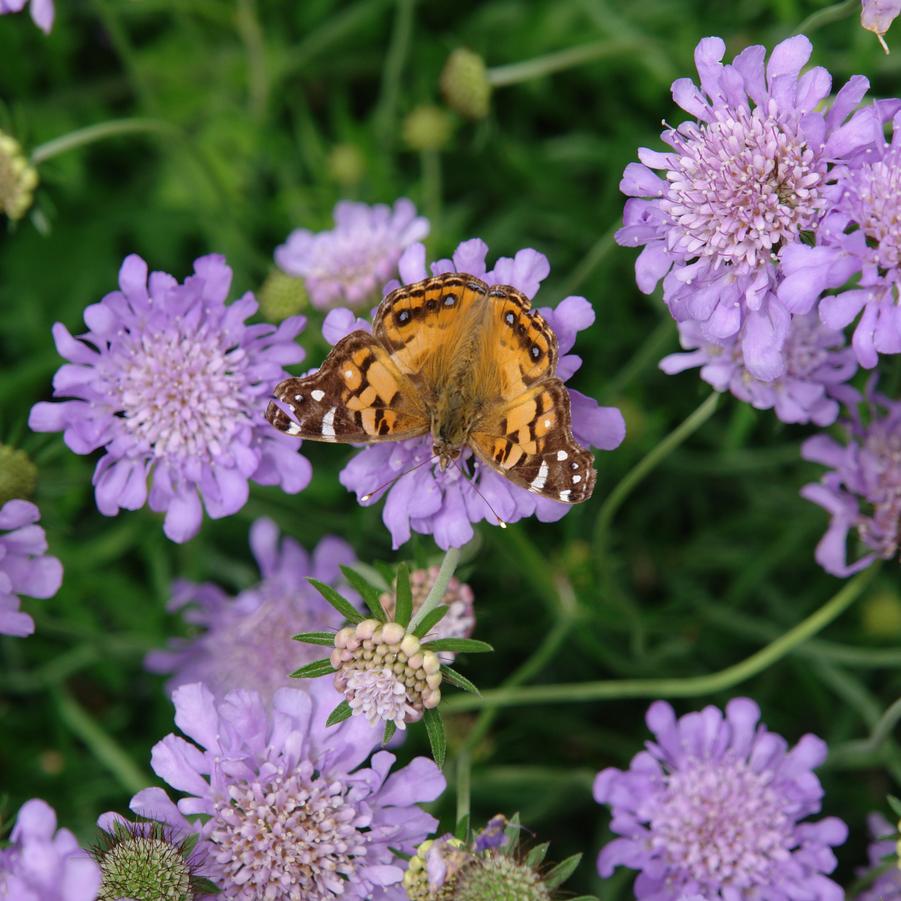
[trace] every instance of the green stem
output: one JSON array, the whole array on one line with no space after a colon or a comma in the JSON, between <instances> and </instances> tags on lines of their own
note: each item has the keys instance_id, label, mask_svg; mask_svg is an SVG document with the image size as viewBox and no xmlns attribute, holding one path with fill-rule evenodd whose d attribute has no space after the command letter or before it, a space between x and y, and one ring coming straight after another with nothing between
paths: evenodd
<instances>
[{"instance_id":1,"label":"green stem","mask_svg":"<svg viewBox=\"0 0 901 901\"><path fill-rule=\"evenodd\" d=\"M446 551L445 556L441 564L437 577L420 609L412 619L408 627L408 631L413 631L429 612L437 607L443 598L450 580L459 562L461 553L459 548L452 547Z\"/></svg>"},{"instance_id":2,"label":"green stem","mask_svg":"<svg viewBox=\"0 0 901 901\"><path fill-rule=\"evenodd\" d=\"M636 40L603 40L574 47L518 63L487 69L487 78L492 87L497 88L527 81L604 58L626 53L633 53L646 47L645 42Z\"/></svg>"},{"instance_id":3,"label":"green stem","mask_svg":"<svg viewBox=\"0 0 901 901\"><path fill-rule=\"evenodd\" d=\"M843 0L811 14L797 27L794 33L808 35L819 28L850 16L854 11L860 9L860 0Z\"/></svg>"},{"instance_id":4,"label":"green stem","mask_svg":"<svg viewBox=\"0 0 901 901\"><path fill-rule=\"evenodd\" d=\"M567 703L630 698L698 697L730 689L763 671L791 652L834 620L858 597L874 578L879 566L874 565L847 582L829 601L796 626L748 658L717 672L701 676L678 678L611 680L582 683L533 686L524 688L487 690L480 695L459 695L450 698L441 705L445 712L504 706L515 706L545 703Z\"/></svg>"},{"instance_id":5,"label":"green stem","mask_svg":"<svg viewBox=\"0 0 901 901\"><path fill-rule=\"evenodd\" d=\"M440 153L435 150L424 150L420 154L423 188L424 207L434 230L440 220L442 203L442 174Z\"/></svg>"},{"instance_id":6,"label":"green stem","mask_svg":"<svg viewBox=\"0 0 901 901\"><path fill-rule=\"evenodd\" d=\"M53 691L60 718L68 727L88 748L97 760L103 764L127 792L134 794L148 786L152 780L137 767L126 752L61 686Z\"/></svg>"},{"instance_id":7,"label":"green stem","mask_svg":"<svg viewBox=\"0 0 901 901\"><path fill-rule=\"evenodd\" d=\"M567 296L575 292L579 287L603 261L615 246L615 233L622 226L619 220L598 238L563 284L560 292L563 296Z\"/></svg>"},{"instance_id":8,"label":"green stem","mask_svg":"<svg viewBox=\"0 0 901 901\"><path fill-rule=\"evenodd\" d=\"M269 97L269 77L267 67L265 41L264 34L257 15L255 5L256 0L239 0L236 17L237 27L247 54L249 97L249 106L252 117L258 122L264 119Z\"/></svg>"},{"instance_id":9,"label":"green stem","mask_svg":"<svg viewBox=\"0 0 901 901\"><path fill-rule=\"evenodd\" d=\"M675 344L676 329L674 321L667 315L648 335L622 368L614 374L604 387L604 396L610 398L616 397L650 366L658 363L663 352Z\"/></svg>"},{"instance_id":10,"label":"green stem","mask_svg":"<svg viewBox=\"0 0 901 901\"><path fill-rule=\"evenodd\" d=\"M885 710L873 727L869 737L861 740L846 742L835 747L829 756L829 766L842 766L859 759L867 760L872 758L891 737L894 730L901 720L901 697Z\"/></svg>"},{"instance_id":11,"label":"green stem","mask_svg":"<svg viewBox=\"0 0 901 901\"><path fill-rule=\"evenodd\" d=\"M381 89L376 115L377 127L383 142L392 142L396 129L396 110L401 78L413 35L414 9L416 0L396 0L396 12L391 39L384 65Z\"/></svg>"},{"instance_id":12,"label":"green stem","mask_svg":"<svg viewBox=\"0 0 901 901\"><path fill-rule=\"evenodd\" d=\"M456 789L457 805L456 822L458 823L470 814L471 776L471 762L468 752L464 750L457 759L457 780Z\"/></svg>"},{"instance_id":13,"label":"green stem","mask_svg":"<svg viewBox=\"0 0 901 901\"><path fill-rule=\"evenodd\" d=\"M37 166L56 156L71 150L112 137L140 133L148 133L178 136L179 132L176 127L162 120L139 118L130 118L103 122L81 128L40 145L33 150L31 156L31 164Z\"/></svg>"},{"instance_id":14,"label":"green stem","mask_svg":"<svg viewBox=\"0 0 901 901\"><path fill-rule=\"evenodd\" d=\"M594 540L596 557L600 560L605 556L608 531L615 514L624 501L649 473L653 471L663 460L707 421L713 414L716 409L720 395L714 392L628 472L608 495L599 512L596 522Z\"/></svg>"}]
</instances>

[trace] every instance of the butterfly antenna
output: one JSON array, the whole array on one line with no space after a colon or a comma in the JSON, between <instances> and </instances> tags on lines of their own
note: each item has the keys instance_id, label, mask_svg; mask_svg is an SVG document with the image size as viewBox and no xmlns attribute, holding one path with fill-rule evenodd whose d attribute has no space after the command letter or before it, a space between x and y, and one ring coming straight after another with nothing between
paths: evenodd
<instances>
[{"instance_id":1,"label":"butterfly antenna","mask_svg":"<svg viewBox=\"0 0 901 901\"><path fill-rule=\"evenodd\" d=\"M481 498L497 521L497 525L502 529L506 529L507 524L497 513L479 488L474 479L469 477L464 470L457 459L454 459L453 462L458 469L461 475L471 486L480 498Z\"/></svg>"},{"instance_id":2,"label":"butterfly antenna","mask_svg":"<svg viewBox=\"0 0 901 901\"><path fill-rule=\"evenodd\" d=\"M414 471L424 465L435 460L437 455L433 454L400 473L399 473L378 487L360 497L360 501L364 503L370 500L373 496L390 487L402 477Z\"/></svg>"}]
</instances>

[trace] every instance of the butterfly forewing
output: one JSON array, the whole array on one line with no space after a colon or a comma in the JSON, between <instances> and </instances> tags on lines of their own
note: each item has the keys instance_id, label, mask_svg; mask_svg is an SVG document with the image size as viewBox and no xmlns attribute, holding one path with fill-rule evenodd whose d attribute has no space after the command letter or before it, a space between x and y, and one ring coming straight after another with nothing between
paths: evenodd
<instances>
[{"instance_id":1,"label":"butterfly forewing","mask_svg":"<svg viewBox=\"0 0 901 901\"><path fill-rule=\"evenodd\" d=\"M573 504L587 500L591 496L596 478L593 455L576 443L571 431L571 418L568 392L560 379L550 378L536 384L510 403L489 409L475 426L470 441L472 448L483 461L515 483L532 492L556 501Z\"/></svg>"},{"instance_id":2,"label":"butterfly forewing","mask_svg":"<svg viewBox=\"0 0 901 901\"><path fill-rule=\"evenodd\" d=\"M288 379L280 383L273 392L277 402L270 402L266 415L271 424L285 433L310 440L349 443L363 443L406 439L427 433L429 429L428 415L408 379L400 373L387 351L369 334L361 331L352 333L336 344L318 371L306 377Z\"/></svg>"}]
</instances>

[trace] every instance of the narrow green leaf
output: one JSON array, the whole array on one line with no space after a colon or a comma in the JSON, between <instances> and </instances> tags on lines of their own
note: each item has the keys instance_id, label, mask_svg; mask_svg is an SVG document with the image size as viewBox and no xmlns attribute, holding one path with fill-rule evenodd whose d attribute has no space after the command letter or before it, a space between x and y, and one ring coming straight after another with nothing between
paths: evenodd
<instances>
[{"instance_id":1,"label":"narrow green leaf","mask_svg":"<svg viewBox=\"0 0 901 901\"><path fill-rule=\"evenodd\" d=\"M891 795L887 796L888 802L894 813L901 820L901 800Z\"/></svg>"},{"instance_id":2,"label":"narrow green leaf","mask_svg":"<svg viewBox=\"0 0 901 901\"><path fill-rule=\"evenodd\" d=\"M569 901L598 901L598 897L591 895L584 895L573 898L567 900Z\"/></svg>"},{"instance_id":3,"label":"narrow green leaf","mask_svg":"<svg viewBox=\"0 0 901 901\"><path fill-rule=\"evenodd\" d=\"M442 716L437 708L425 710L423 720L428 736L434 760L439 767L443 767L446 754L446 734Z\"/></svg>"},{"instance_id":4,"label":"narrow green leaf","mask_svg":"<svg viewBox=\"0 0 901 901\"><path fill-rule=\"evenodd\" d=\"M516 811L510 819L504 833L508 840L501 850L505 855L510 856L514 855L519 843L521 828L520 814Z\"/></svg>"},{"instance_id":5,"label":"narrow green leaf","mask_svg":"<svg viewBox=\"0 0 901 901\"><path fill-rule=\"evenodd\" d=\"M335 633L324 631L316 631L312 632L301 633L293 636L293 640L316 645L328 646L333 647L334 645Z\"/></svg>"},{"instance_id":6,"label":"narrow green leaf","mask_svg":"<svg viewBox=\"0 0 901 901\"><path fill-rule=\"evenodd\" d=\"M408 862L412 859L413 855L411 855L401 850L394 847L389 846L389 851L396 857Z\"/></svg>"},{"instance_id":7,"label":"narrow green leaf","mask_svg":"<svg viewBox=\"0 0 901 901\"><path fill-rule=\"evenodd\" d=\"M416 637L423 638L449 611L449 607L441 605L428 613L416 627L413 632Z\"/></svg>"},{"instance_id":8,"label":"narrow green leaf","mask_svg":"<svg viewBox=\"0 0 901 901\"><path fill-rule=\"evenodd\" d=\"M448 651L456 653L476 653L491 652L495 649L489 644L478 640L462 638L442 638L427 642L422 645L423 648L434 651Z\"/></svg>"},{"instance_id":9,"label":"narrow green leaf","mask_svg":"<svg viewBox=\"0 0 901 901\"><path fill-rule=\"evenodd\" d=\"M409 572L407 564L402 564L398 567L395 585L395 620L405 627L409 624L413 610L413 603Z\"/></svg>"},{"instance_id":10,"label":"narrow green leaf","mask_svg":"<svg viewBox=\"0 0 901 901\"><path fill-rule=\"evenodd\" d=\"M192 876L191 881L191 887L196 895L217 895L222 891L218 886L206 877Z\"/></svg>"},{"instance_id":11,"label":"narrow green leaf","mask_svg":"<svg viewBox=\"0 0 901 901\"><path fill-rule=\"evenodd\" d=\"M470 814L466 814L457 822L454 834L455 837L460 840L468 843L469 839L471 817Z\"/></svg>"},{"instance_id":12,"label":"narrow green leaf","mask_svg":"<svg viewBox=\"0 0 901 901\"><path fill-rule=\"evenodd\" d=\"M347 700L343 700L330 714L326 722L326 726L333 726L350 718L354 714Z\"/></svg>"},{"instance_id":13,"label":"narrow green leaf","mask_svg":"<svg viewBox=\"0 0 901 901\"><path fill-rule=\"evenodd\" d=\"M397 729L396 724L392 721L386 722L382 741L382 745L385 746L391 741Z\"/></svg>"},{"instance_id":14,"label":"narrow green leaf","mask_svg":"<svg viewBox=\"0 0 901 901\"><path fill-rule=\"evenodd\" d=\"M552 891L557 888L569 879L579 865L582 857L581 852L573 855L554 867L545 875L543 880L544 884L548 890Z\"/></svg>"},{"instance_id":15,"label":"narrow green leaf","mask_svg":"<svg viewBox=\"0 0 901 901\"><path fill-rule=\"evenodd\" d=\"M441 670L443 678L451 684L465 691L478 695L480 693L477 687L468 679L457 671L446 665L442 665Z\"/></svg>"},{"instance_id":16,"label":"narrow green leaf","mask_svg":"<svg viewBox=\"0 0 901 901\"><path fill-rule=\"evenodd\" d=\"M342 596L332 587L313 578L308 578L308 582L315 587L330 604L347 620L351 623L356 624L363 621L364 617L352 605L349 601Z\"/></svg>"},{"instance_id":17,"label":"narrow green leaf","mask_svg":"<svg viewBox=\"0 0 901 901\"><path fill-rule=\"evenodd\" d=\"M341 564L340 568L348 582L360 594L373 617L382 622L387 622L387 617L380 600L382 594L381 590L372 585L360 574L350 567Z\"/></svg>"},{"instance_id":18,"label":"narrow green leaf","mask_svg":"<svg viewBox=\"0 0 901 901\"><path fill-rule=\"evenodd\" d=\"M533 847L526 856L526 864L531 867L538 867L544 860L549 849L550 843L546 842Z\"/></svg>"},{"instance_id":19,"label":"narrow green leaf","mask_svg":"<svg viewBox=\"0 0 901 901\"><path fill-rule=\"evenodd\" d=\"M291 674L292 678L315 678L335 673L335 670L327 657L313 662L302 667Z\"/></svg>"}]
</instances>

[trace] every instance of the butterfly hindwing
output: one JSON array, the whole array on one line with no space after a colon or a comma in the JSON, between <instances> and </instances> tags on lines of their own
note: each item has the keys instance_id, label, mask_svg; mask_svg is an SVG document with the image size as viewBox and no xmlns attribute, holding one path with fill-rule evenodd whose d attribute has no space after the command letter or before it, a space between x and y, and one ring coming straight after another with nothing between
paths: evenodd
<instances>
[{"instance_id":1,"label":"butterfly hindwing","mask_svg":"<svg viewBox=\"0 0 901 901\"><path fill-rule=\"evenodd\" d=\"M346 443L363 443L404 439L428 433L429 420L409 379L400 373L386 350L368 333L359 331L350 334L336 344L318 371L305 377L284 379L273 392L277 402L270 402L266 415L271 424L285 433L309 440Z\"/></svg>"},{"instance_id":2,"label":"butterfly hindwing","mask_svg":"<svg viewBox=\"0 0 901 901\"><path fill-rule=\"evenodd\" d=\"M558 378L550 378L537 383L511 402L488 410L476 425L469 440L472 448L483 461L515 483L532 492L556 501L573 504L585 501L591 496L596 478L593 454L576 443L571 431L571 418L568 391Z\"/></svg>"}]
</instances>

